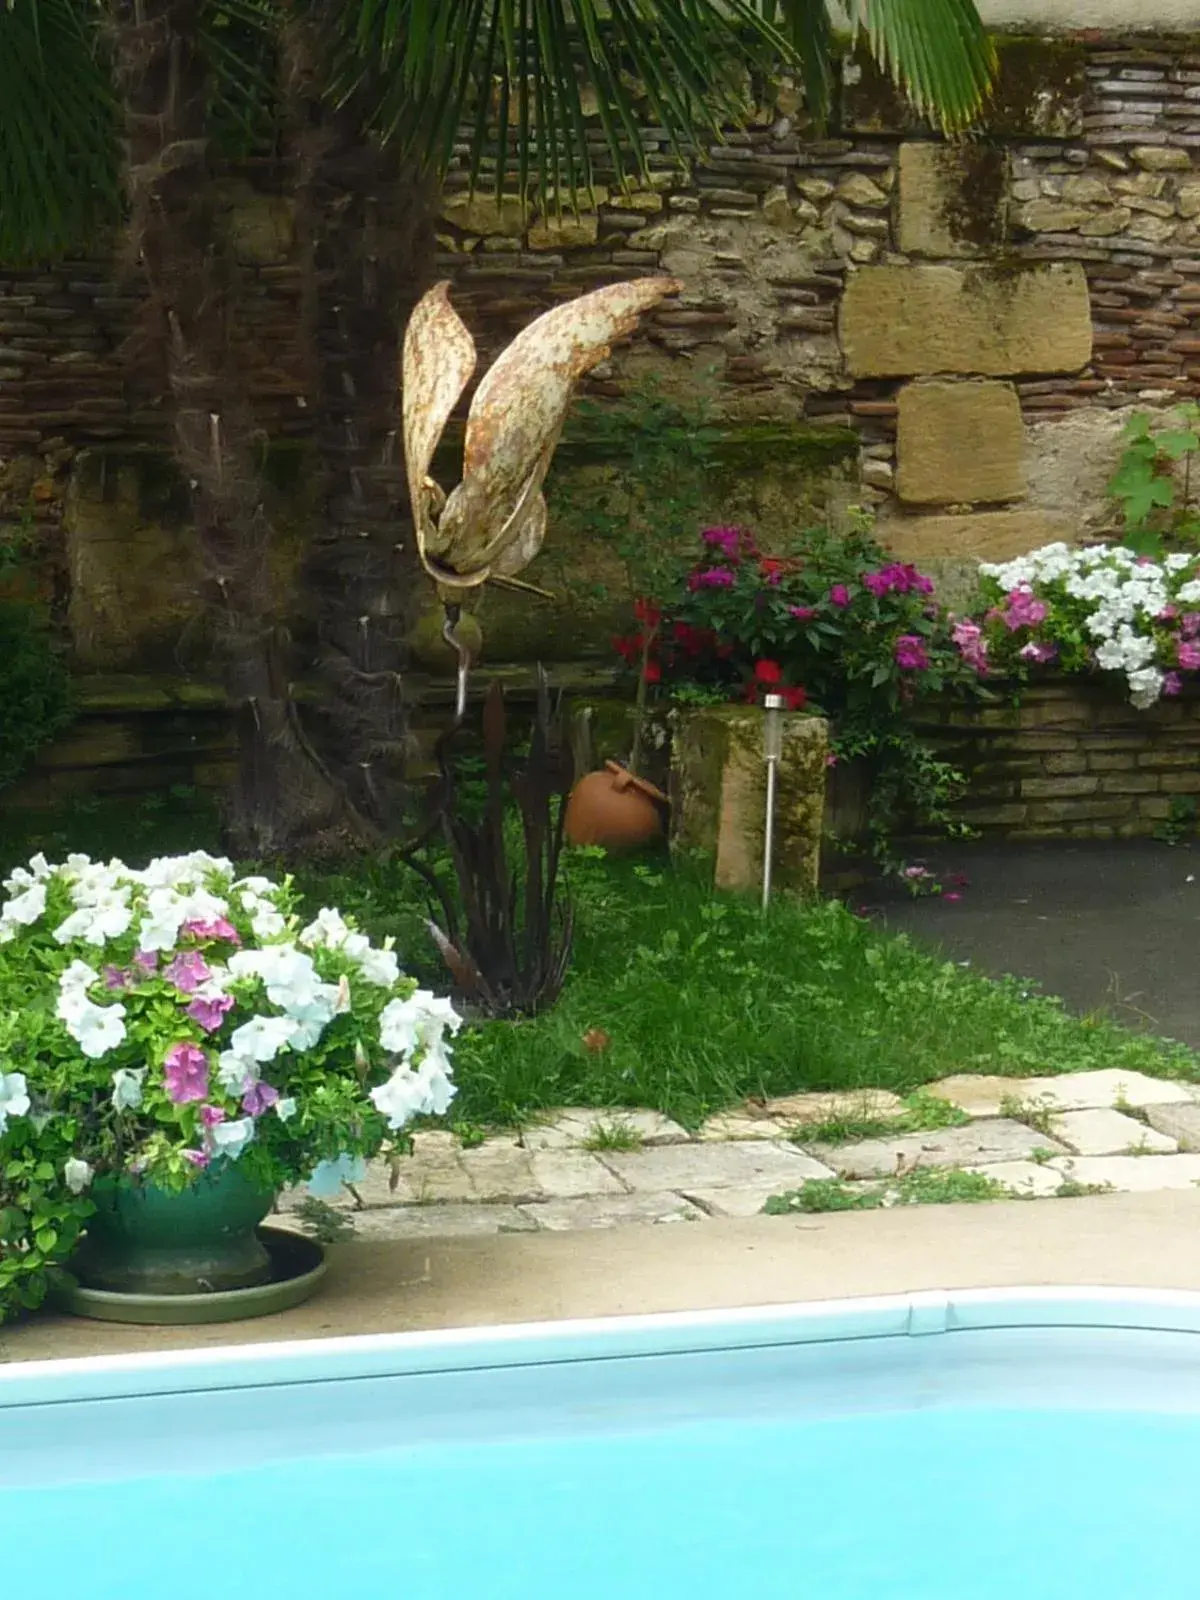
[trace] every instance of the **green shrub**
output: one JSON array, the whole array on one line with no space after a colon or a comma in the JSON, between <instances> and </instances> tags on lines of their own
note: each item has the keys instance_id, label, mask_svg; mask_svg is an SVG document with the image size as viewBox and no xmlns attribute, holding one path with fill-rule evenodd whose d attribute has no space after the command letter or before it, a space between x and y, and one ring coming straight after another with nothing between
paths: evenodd
<instances>
[{"instance_id":1,"label":"green shrub","mask_svg":"<svg viewBox=\"0 0 1200 1600\"><path fill-rule=\"evenodd\" d=\"M0 601L0 790L12 784L26 768L36 751L55 735L71 718L71 685L65 661L50 632L33 607L22 601Z\"/></svg>"}]
</instances>

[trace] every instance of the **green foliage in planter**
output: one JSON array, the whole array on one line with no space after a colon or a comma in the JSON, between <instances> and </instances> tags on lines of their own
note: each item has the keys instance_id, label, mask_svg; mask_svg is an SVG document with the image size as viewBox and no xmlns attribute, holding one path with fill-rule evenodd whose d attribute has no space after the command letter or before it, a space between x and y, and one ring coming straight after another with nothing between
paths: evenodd
<instances>
[{"instance_id":1,"label":"green foliage in planter","mask_svg":"<svg viewBox=\"0 0 1200 1600\"><path fill-rule=\"evenodd\" d=\"M1124 448L1117 471L1107 486L1109 494L1120 503L1124 517L1124 543L1139 554L1161 557L1167 549L1194 549L1200 546L1200 509L1193 496L1193 486L1200 474L1197 469L1200 455L1200 405L1187 402L1156 419L1146 412L1134 413L1122 434Z\"/></svg>"}]
</instances>

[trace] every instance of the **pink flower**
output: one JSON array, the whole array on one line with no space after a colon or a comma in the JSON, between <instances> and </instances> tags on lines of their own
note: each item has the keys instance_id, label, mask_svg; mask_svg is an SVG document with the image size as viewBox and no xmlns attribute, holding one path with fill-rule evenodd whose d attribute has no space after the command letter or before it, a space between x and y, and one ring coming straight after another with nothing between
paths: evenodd
<instances>
[{"instance_id":1,"label":"pink flower","mask_svg":"<svg viewBox=\"0 0 1200 1600\"><path fill-rule=\"evenodd\" d=\"M227 919L220 917L211 919L191 919L183 924L182 932L194 938L208 940L220 940L240 946L241 939L236 929Z\"/></svg>"},{"instance_id":2,"label":"pink flower","mask_svg":"<svg viewBox=\"0 0 1200 1600\"><path fill-rule=\"evenodd\" d=\"M269 1110L279 1099L279 1091L273 1086L260 1080L248 1086L242 1100L242 1109L250 1116L257 1117Z\"/></svg>"},{"instance_id":3,"label":"pink flower","mask_svg":"<svg viewBox=\"0 0 1200 1600\"><path fill-rule=\"evenodd\" d=\"M1034 596L1029 588L1020 588L1011 591L1007 597L1006 608L1001 615L1006 627L1011 631L1016 631L1020 628L1038 626L1045 618L1048 611L1047 604Z\"/></svg>"},{"instance_id":4,"label":"pink flower","mask_svg":"<svg viewBox=\"0 0 1200 1600\"><path fill-rule=\"evenodd\" d=\"M1159 612L1154 620L1165 623L1175 619L1178 615L1178 609L1174 604L1169 604Z\"/></svg>"},{"instance_id":5,"label":"pink flower","mask_svg":"<svg viewBox=\"0 0 1200 1600\"><path fill-rule=\"evenodd\" d=\"M191 994L212 976L211 970L200 953L196 951L185 951L177 954L163 971L163 977L170 982L182 993Z\"/></svg>"},{"instance_id":6,"label":"pink flower","mask_svg":"<svg viewBox=\"0 0 1200 1600\"><path fill-rule=\"evenodd\" d=\"M734 572L727 567L718 566L693 573L689 579L689 588L695 590L706 588L717 588L732 587L736 580Z\"/></svg>"},{"instance_id":7,"label":"pink flower","mask_svg":"<svg viewBox=\"0 0 1200 1600\"><path fill-rule=\"evenodd\" d=\"M830 602L835 606L841 609L848 607L851 603L851 596L848 587L842 584L834 584L831 589L829 595Z\"/></svg>"},{"instance_id":8,"label":"pink flower","mask_svg":"<svg viewBox=\"0 0 1200 1600\"><path fill-rule=\"evenodd\" d=\"M136 950L132 959L133 963L141 972L145 976L151 976L157 972L159 959L158 952L152 951Z\"/></svg>"},{"instance_id":9,"label":"pink flower","mask_svg":"<svg viewBox=\"0 0 1200 1600\"><path fill-rule=\"evenodd\" d=\"M811 620L816 614L816 608L805 606L788 606L789 613L795 620L805 622Z\"/></svg>"},{"instance_id":10,"label":"pink flower","mask_svg":"<svg viewBox=\"0 0 1200 1600\"><path fill-rule=\"evenodd\" d=\"M1039 642L1030 640L1019 650L1019 657L1034 664L1046 664L1052 661L1057 657L1058 651L1057 645L1051 642Z\"/></svg>"},{"instance_id":11,"label":"pink flower","mask_svg":"<svg viewBox=\"0 0 1200 1600\"><path fill-rule=\"evenodd\" d=\"M1200 669L1200 643L1181 641L1177 647L1177 659L1179 667L1188 670Z\"/></svg>"},{"instance_id":12,"label":"pink flower","mask_svg":"<svg viewBox=\"0 0 1200 1600\"><path fill-rule=\"evenodd\" d=\"M207 1152L197 1149L186 1149L181 1152L182 1157L196 1168L203 1170L210 1164L211 1157Z\"/></svg>"},{"instance_id":13,"label":"pink flower","mask_svg":"<svg viewBox=\"0 0 1200 1600\"><path fill-rule=\"evenodd\" d=\"M167 1051L164 1062L164 1074L168 1097L177 1104L203 1100L208 1093L209 1081L209 1062L204 1051L192 1042L178 1042Z\"/></svg>"},{"instance_id":14,"label":"pink flower","mask_svg":"<svg viewBox=\"0 0 1200 1600\"><path fill-rule=\"evenodd\" d=\"M113 991L127 989L130 985L130 973L114 965L107 965L103 971L103 979L106 989Z\"/></svg>"},{"instance_id":15,"label":"pink flower","mask_svg":"<svg viewBox=\"0 0 1200 1600\"><path fill-rule=\"evenodd\" d=\"M1175 696L1181 693L1183 685L1183 680L1179 672L1167 672L1164 676L1160 692L1165 696Z\"/></svg>"},{"instance_id":16,"label":"pink flower","mask_svg":"<svg viewBox=\"0 0 1200 1600\"><path fill-rule=\"evenodd\" d=\"M863 574L861 580L865 588L879 599L891 591L893 585L887 569Z\"/></svg>"},{"instance_id":17,"label":"pink flower","mask_svg":"<svg viewBox=\"0 0 1200 1600\"><path fill-rule=\"evenodd\" d=\"M226 1120L226 1112L220 1107L206 1104L200 1108L200 1120L205 1128L209 1129L220 1124Z\"/></svg>"},{"instance_id":18,"label":"pink flower","mask_svg":"<svg viewBox=\"0 0 1200 1600\"><path fill-rule=\"evenodd\" d=\"M955 902L961 901L962 895L956 891L942 894L941 898L946 901Z\"/></svg>"},{"instance_id":19,"label":"pink flower","mask_svg":"<svg viewBox=\"0 0 1200 1600\"><path fill-rule=\"evenodd\" d=\"M1180 630L1182 637L1189 640L1194 639L1200 634L1200 612L1190 612L1183 615L1181 619Z\"/></svg>"},{"instance_id":20,"label":"pink flower","mask_svg":"<svg viewBox=\"0 0 1200 1600\"><path fill-rule=\"evenodd\" d=\"M987 656L988 645L980 625L970 620L964 620L955 624L952 630L952 638L966 664L981 675L987 674L988 666Z\"/></svg>"},{"instance_id":21,"label":"pink flower","mask_svg":"<svg viewBox=\"0 0 1200 1600\"><path fill-rule=\"evenodd\" d=\"M234 1005L233 996L222 995L214 998L203 998L198 996L192 1000L186 1009L186 1014L193 1020L207 1033L212 1033L219 1029L225 1017Z\"/></svg>"},{"instance_id":22,"label":"pink flower","mask_svg":"<svg viewBox=\"0 0 1200 1600\"><path fill-rule=\"evenodd\" d=\"M702 531L701 538L703 542L719 550L729 559L736 561L740 554L742 534L738 526L722 525L707 528Z\"/></svg>"},{"instance_id":23,"label":"pink flower","mask_svg":"<svg viewBox=\"0 0 1200 1600\"><path fill-rule=\"evenodd\" d=\"M903 671L922 671L928 668L929 661L923 640L917 635L900 635L895 642L894 655L897 664Z\"/></svg>"}]
</instances>

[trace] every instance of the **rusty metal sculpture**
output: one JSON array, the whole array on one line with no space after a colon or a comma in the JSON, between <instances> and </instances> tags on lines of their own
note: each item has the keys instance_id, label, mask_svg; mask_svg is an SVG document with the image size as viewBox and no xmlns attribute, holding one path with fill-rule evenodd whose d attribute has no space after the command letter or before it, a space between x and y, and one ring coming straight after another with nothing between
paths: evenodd
<instances>
[{"instance_id":1,"label":"rusty metal sculpture","mask_svg":"<svg viewBox=\"0 0 1200 1600\"><path fill-rule=\"evenodd\" d=\"M447 496L430 474L433 457L451 415L476 367L476 348L470 333L449 302L449 283L440 283L427 292L410 317L403 350L403 416L406 469L421 563L434 582L445 611L444 636L459 657L457 718L464 712L469 654L455 632L464 598L487 582L542 593L516 577L538 553L546 534L547 512L542 488L578 380L609 355L613 341L630 333L643 313L680 288L678 281L660 276L612 285L559 306L533 321L500 355L478 386L467 417L462 482Z\"/></svg>"}]
</instances>

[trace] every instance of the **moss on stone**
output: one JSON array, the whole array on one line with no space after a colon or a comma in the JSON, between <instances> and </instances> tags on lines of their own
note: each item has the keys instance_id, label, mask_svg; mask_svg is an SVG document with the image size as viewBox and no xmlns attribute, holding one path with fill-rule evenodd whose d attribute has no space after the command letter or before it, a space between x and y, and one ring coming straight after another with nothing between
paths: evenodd
<instances>
[{"instance_id":1,"label":"moss on stone","mask_svg":"<svg viewBox=\"0 0 1200 1600\"><path fill-rule=\"evenodd\" d=\"M1082 130L1082 107L1087 85L1087 48L1076 40L1022 36L1003 36L995 39L999 66L993 88L982 123L991 138L1072 137Z\"/></svg>"},{"instance_id":2,"label":"moss on stone","mask_svg":"<svg viewBox=\"0 0 1200 1600\"><path fill-rule=\"evenodd\" d=\"M988 141L970 141L959 146L956 152L958 168L957 181L948 186L942 220L953 239L986 253L1000 249L1005 241L1007 230L1007 198L1009 167L1007 150L996 144Z\"/></svg>"}]
</instances>

